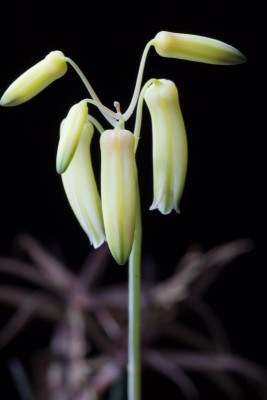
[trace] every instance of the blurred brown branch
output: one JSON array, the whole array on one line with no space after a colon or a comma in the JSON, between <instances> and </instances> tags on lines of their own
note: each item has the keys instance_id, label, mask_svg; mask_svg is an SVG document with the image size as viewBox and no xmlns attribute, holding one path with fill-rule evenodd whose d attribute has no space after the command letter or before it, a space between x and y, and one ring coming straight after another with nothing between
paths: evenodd
<instances>
[{"instance_id":1,"label":"blurred brown branch","mask_svg":"<svg viewBox=\"0 0 267 400\"><path fill-rule=\"evenodd\" d=\"M8 284L0 286L0 303L13 307L16 311L0 330L0 347L6 346L9 341L34 318L44 319L54 324L54 333L51 338L50 347L47 351L39 355L46 363L39 362L37 357L36 379L46 383L35 386L43 389L36 391L36 399L65 400L83 400L96 399L119 380L123 378L127 363L127 284L100 285L109 261L109 252L104 244L99 250L89 253L80 271L77 275L32 237L22 234L16 241L16 247L22 250L27 261L12 257L0 257L0 274L18 278L20 284ZM204 253L198 248L192 247L179 262L175 271L170 278L162 282L144 282L142 288L142 359L144 368L152 369L165 376L177 385L186 399L198 399L198 389L189 372L194 370L207 375L228 397L236 400L243 399L242 388L232 374L237 374L250 382L260 399L265 399L267 395L267 376L265 371L258 366L231 353L229 341L220 320L203 298L204 293L216 279L224 267L240 256L250 252L253 247L251 241L245 239L235 241L218 246ZM179 318L182 312L192 309L204 323L206 331L197 330L183 324ZM158 339L167 344L162 347L157 346ZM167 345L172 341L172 351Z\"/></svg>"}]
</instances>

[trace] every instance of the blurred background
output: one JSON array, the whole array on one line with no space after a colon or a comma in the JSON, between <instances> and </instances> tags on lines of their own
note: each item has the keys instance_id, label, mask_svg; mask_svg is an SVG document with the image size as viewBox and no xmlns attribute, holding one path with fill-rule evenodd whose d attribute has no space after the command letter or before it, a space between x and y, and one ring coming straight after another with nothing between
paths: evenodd
<instances>
[{"instance_id":1,"label":"blurred background","mask_svg":"<svg viewBox=\"0 0 267 400\"><path fill-rule=\"evenodd\" d=\"M205 251L224 243L243 238L252 240L254 249L231 263L206 294L206 298L221 320L235 352L267 368L266 331L264 324L266 294L263 234L265 214L263 206L263 158L261 154L265 132L264 113L261 97L266 81L263 71L265 60L266 32L263 21L263 9L256 3L239 5L235 2L183 2L167 0L163 2L89 2L78 0L69 3L58 1L35 2L12 0L0 3L1 45L1 66L0 93L4 92L8 85L23 72L53 50L60 50L75 61L83 71L104 104L111 108L115 100L120 102L122 110L126 109L131 99L141 56L146 43L162 30L203 35L219 39L236 47L248 57L246 65L222 67L161 58L151 49L146 63L144 82L152 77L174 80L179 90L180 101L188 136L189 152L188 174L181 206L181 214L164 216L148 210L152 200L151 139L149 114L145 108L141 139L137 158L140 179L144 233L143 258L153 260L153 273L157 280L165 279L173 272L178 261L190 246L197 244ZM32 100L18 107L0 109L1 131L0 162L0 256L14 255L14 242L18 234L27 233L35 237L45 246L58 252L72 271L78 271L91 248L85 235L78 225L66 200L60 178L54 169L60 123L72 105L88 95L74 70L70 68L68 73ZM12 400L17 398L6 365L10 356L24 359L35 349L47 343L50 332L45 326L33 325L12 341L0 354L0 368L1 374L0 391L10 390ZM127 268L119 267L111 259L106 278L108 282L127 281ZM1 328L13 310L0 306ZM96 169L98 165L98 140L94 141L92 150ZM131 130L135 122L133 117L126 127ZM91 111L97 118L100 114L91 107Z\"/></svg>"}]
</instances>

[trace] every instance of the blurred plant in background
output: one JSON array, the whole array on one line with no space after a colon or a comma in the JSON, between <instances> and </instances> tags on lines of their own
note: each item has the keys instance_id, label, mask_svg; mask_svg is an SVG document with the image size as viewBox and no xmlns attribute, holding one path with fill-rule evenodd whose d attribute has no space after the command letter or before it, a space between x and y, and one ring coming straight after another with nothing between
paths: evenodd
<instances>
[{"instance_id":1,"label":"blurred plant in background","mask_svg":"<svg viewBox=\"0 0 267 400\"><path fill-rule=\"evenodd\" d=\"M49 346L33 354L34 368L28 382L19 359L11 359L10 368L22 399L78 400L101 399L108 393L113 399L123 399L125 395L127 362L127 328L128 290L126 284L101 284L105 276L105 270L111 259L106 244L89 254L77 275L30 235L20 235L16 241L16 249L20 249L20 257L0 257L0 273L18 278L18 284L0 285L0 304L16 309L13 315L0 332L0 347L4 348L28 324L34 319L42 319L54 327ZM244 239L223 244L204 253L197 247L192 247L177 264L175 272L163 282L143 281L141 293L141 354L143 372L149 370L166 378L173 392L172 382L177 386L176 398L192 400L200 397L199 389L193 378L198 374L206 376L213 386L217 387L218 395L223 394L225 398L237 400L246 399L246 386L250 384L258 399L267 399L267 372L257 365L233 353L222 323L204 299L205 293L226 266L230 264L238 257L252 251L252 242ZM190 327L183 317L193 312L199 317L200 329Z\"/></svg>"}]
</instances>

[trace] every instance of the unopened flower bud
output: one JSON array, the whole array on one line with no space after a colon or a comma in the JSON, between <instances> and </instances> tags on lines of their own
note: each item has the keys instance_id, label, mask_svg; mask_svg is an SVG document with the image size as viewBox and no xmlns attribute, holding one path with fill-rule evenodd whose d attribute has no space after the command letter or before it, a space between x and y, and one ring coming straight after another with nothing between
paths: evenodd
<instances>
[{"instance_id":1,"label":"unopened flower bud","mask_svg":"<svg viewBox=\"0 0 267 400\"><path fill-rule=\"evenodd\" d=\"M197 35L176 33L161 31L155 37L152 42L158 54L164 57L180 59L205 63L211 64L226 65L240 64L246 62L246 57L237 49L221 41L214 39Z\"/></svg>"},{"instance_id":2,"label":"unopened flower bud","mask_svg":"<svg viewBox=\"0 0 267 400\"><path fill-rule=\"evenodd\" d=\"M170 213L173 209L179 213L179 204L183 191L186 177L188 153L187 148L187 141L185 127L179 103L177 87L171 80L159 79L149 86L145 93L145 100L150 112L152 123L153 145L153 185L154 197L150 210L158 208L164 215Z\"/></svg>"},{"instance_id":3,"label":"unopened flower bud","mask_svg":"<svg viewBox=\"0 0 267 400\"><path fill-rule=\"evenodd\" d=\"M72 106L67 115L62 126L58 148L57 152L56 163L56 169L59 174L63 173L68 167L71 161L74 154L88 114L88 108L86 99Z\"/></svg>"},{"instance_id":4,"label":"unopened flower bud","mask_svg":"<svg viewBox=\"0 0 267 400\"><path fill-rule=\"evenodd\" d=\"M105 237L102 213L101 202L94 175L90 153L90 145L94 129L92 124L87 120L83 127L82 133L74 155L66 172L61 175L66 195L74 213L80 224L86 233L91 243L96 248L100 246L104 241Z\"/></svg>"},{"instance_id":5,"label":"unopened flower bud","mask_svg":"<svg viewBox=\"0 0 267 400\"><path fill-rule=\"evenodd\" d=\"M134 136L130 131L118 129L107 130L101 134L100 144L101 148L101 194L104 223L107 241L112 254L118 264L124 264L128 260L133 244L135 228L137 187L136 189L136 170L134 146L135 142Z\"/></svg>"},{"instance_id":6,"label":"unopened flower bud","mask_svg":"<svg viewBox=\"0 0 267 400\"><path fill-rule=\"evenodd\" d=\"M3 95L0 101L0 105L5 106L15 106L27 101L36 95L57 79L63 76L67 70L67 63L64 54L60 51L52 51L42 60L29 69L14 81L8 88Z\"/></svg>"}]
</instances>

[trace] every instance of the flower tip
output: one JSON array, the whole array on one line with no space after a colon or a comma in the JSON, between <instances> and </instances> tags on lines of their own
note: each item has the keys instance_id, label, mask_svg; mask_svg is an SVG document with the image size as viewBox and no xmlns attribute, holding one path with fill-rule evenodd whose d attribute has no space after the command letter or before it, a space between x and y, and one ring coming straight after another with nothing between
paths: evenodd
<instances>
[{"instance_id":1,"label":"flower tip","mask_svg":"<svg viewBox=\"0 0 267 400\"><path fill-rule=\"evenodd\" d=\"M94 248L95 249L99 248L105 241L106 240L104 234L102 236L96 239L97 238L89 238L90 242L90 243Z\"/></svg>"},{"instance_id":2,"label":"flower tip","mask_svg":"<svg viewBox=\"0 0 267 400\"><path fill-rule=\"evenodd\" d=\"M4 106L8 105L6 100L5 99L3 95L0 100L0 106Z\"/></svg>"},{"instance_id":3,"label":"flower tip","mask_svg":"<svg viewBox=\"0 0 267 400\"><path fill-rule=\"evenodd\" d=\"M158 203L159 204L153 202L149 209L151 211L158 209L161 213L161 214L166 215L170 214L172 211L173 209L176 213L180 214L180 210L179 206L171 205L168 204L168 205L161 203L162 202Z\"/></svg>"},{"instance_id":4,"label":"flower tip","mask_svg":"<svg viewBox=\"0 0 267 400\"><path fill-rule=\"evenodd\" d=\"M63 174L67 169L69 165L70 164L62 161L64 160L60 160L58 156L56 159L56 170L59 175Z\"/></svg>"},{"instance_id":5,"label":"flower tip","mask_svg":"<svg viewBox=\"0 0 267 400\"><path fill-rule=\"evenodd\" d=\"M113 257L118 265L125 265L127 262L129 258L130 254L114 254L110 248L110 250L111 252Z\"/></svg>"},{"instance_id":6,"label":"flower tip","mask_svg":"<svg viewBox=\"0 0 267 400\"><path fill-rule=\"evenodd\" d=\"M224 44L225 46L224 51L225 49L225 53L218 53L215 60L214 64L229 65L234 65L243 64L247 62L247 60L246 56L237 49L235 47L228 45Z\"/></svg>"},{"instance_id":7,"label":"flower tip","mask_svg":"<svg viewBox=\"0 0 267 400\"><path fill-rule=\"evenodd\" d=\"M0 106L7 107L11 107L20 104L17 100L18 99L13 99L9 94L9 87L2 96L0 100Z\"/></svg>"},{"instance_id":8,"label":"flower tip","mask_svg":"<svg viewBox=\"0 0 267 400\"><path fill-rule=\"evenodd\" d=\"M239 57L239 62L237 63L242 64L243 64L247 62L247 58L244 54L237 50L239 54L239 55L238 59Z\"/></svg>"}]
</instances>

